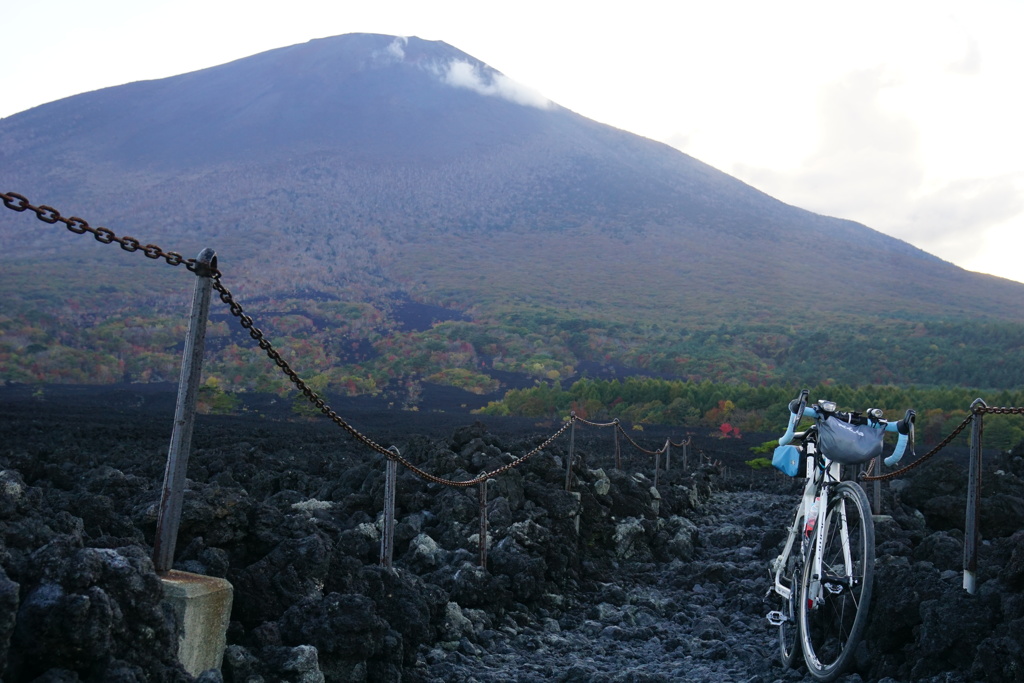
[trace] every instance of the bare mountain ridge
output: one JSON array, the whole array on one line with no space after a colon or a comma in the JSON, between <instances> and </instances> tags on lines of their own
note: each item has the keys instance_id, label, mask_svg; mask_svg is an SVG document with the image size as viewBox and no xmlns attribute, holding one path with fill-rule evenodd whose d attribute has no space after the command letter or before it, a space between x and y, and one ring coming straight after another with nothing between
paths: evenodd
<instances>
[{"instance_id":1,"label":"bare mountain ridge","mask_svg":"<svg viewBox=\"0 0 1024 683\"><path fill-rule=\"evenodd\" d=\"M855 222L820 216L777 200L673 148L587 119L516 86L488 66L445 43L353 33L288 47L171 78L129 84L67 98L0 120L0 188L190 256L209 245L217 250L227 282L242 299L317 291L346 300L373 300L400 290L421 301L457 307L484 321L501 319L516 310L556 310L585 319L691 328L723 321L815 324L816 318L987 319L1018 322L1024 315L1024 285L969 272ZM21 230L16 245L0 254L0 263L45 263L74 254L83 270L126 256L66 235L57 236L8 211L0 214L0 226Z\"/></svg>"}]
</instances>

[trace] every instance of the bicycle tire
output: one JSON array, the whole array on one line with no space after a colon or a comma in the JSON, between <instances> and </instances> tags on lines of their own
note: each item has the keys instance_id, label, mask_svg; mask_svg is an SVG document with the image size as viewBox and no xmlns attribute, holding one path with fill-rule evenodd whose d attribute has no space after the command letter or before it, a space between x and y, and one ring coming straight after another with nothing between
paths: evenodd
<instances>
[{"instance_id":1,"label":"bicycle tire","mask_svg":"<svg viewBox=\"0 0 1024 683\"><path fill-rule=\"evenodd\" d=\"M817 680L830 681L845 673L851 663L867 622L872 590L875 554L873 520L866 494L857 483L845 481L837 485L829 495L823 522L825 526L822 559L823 581L812 575L816 564L813 548L802 572L799 608L801 647L809 673ZM843 543L842 525L844 518L850 543ZM844 544L849 546L849 572Z\"/></svg>"},{"instance_id":2,"label":"bicycle tire","mask_svg":"<svg viewBox=\"0 0 1024 683\"><path fill-rule=\"evenodd\" d=\"M800 657L800 630L797 607L800 589L798 584L802 576L802 554L798 546L790 551L785 570L780 578L790 587L790 595L788 599L776 594L780 604L780 611L785 620L779 627L780 660L784 668L792 668L797 662Z\"/></svg>"}]
</instances>

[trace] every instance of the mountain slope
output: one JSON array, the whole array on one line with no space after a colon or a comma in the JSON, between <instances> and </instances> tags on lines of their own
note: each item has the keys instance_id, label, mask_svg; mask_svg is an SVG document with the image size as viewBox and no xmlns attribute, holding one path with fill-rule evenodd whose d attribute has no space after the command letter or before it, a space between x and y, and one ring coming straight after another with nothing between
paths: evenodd
<instances>
[{"instance_id":1,"label":"mountain slope","mask_svg":"<svg viewBox=\"0 0 1024 683\"><path fill-rule=\"evenodd\" d=\"M355 33L284 48L192 73L78 95L0 120L0 187L188 256L209 245L217 250L226 281L243 301L309 301L309 296L368 304L385 317L396 291L417 301L458 307L483 325L505 329L525 314L534 328L508 331L522 339L539 333L542 341L474 349L478 355L529 355L531 346L551 346L541 355L564 358L558 369L587 361L622 362L655 327L672 339L688 330L730 325L841 329L880 325L899 335L899 321L1020 321L1024 315L1024 286L964 270L856 223L816 215L784 204L670 147L588 120L516 85L486 65L445 43ZM4 267L48 268L73 258L80 269L95 268L97 287L108 264L125 256L32 226L6 211L0 229L21 231L16 245L0 254ZM36 284L11 274L0 285L15 301ZM582 323L588 338L559 346L551 337ZM751 379L777 377L777 360L760 356ZM601 336L622 340L619 351L598 352ZM704 376L678 363L658 371ZM163 290L150 289L140 296L164 300ZM543 318L557 321L555 327L536 327ZM75 296L87 296L88 277Z\"/></svg>"}]
</instances>

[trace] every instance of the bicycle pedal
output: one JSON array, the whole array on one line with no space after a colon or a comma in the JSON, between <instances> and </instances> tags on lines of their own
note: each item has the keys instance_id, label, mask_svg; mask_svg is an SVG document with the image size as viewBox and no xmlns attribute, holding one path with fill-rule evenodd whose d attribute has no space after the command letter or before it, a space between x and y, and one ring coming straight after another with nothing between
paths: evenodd
<instances>
[{"instance_id":1,"label":"bicycle pedal","mask_svg":"<svg viewBox=\"0 0 1024 683\"><path fill-rule=\"evenodd\" d=\"M780 611L774 610L765 615L771 626L781 626L788 621L787 617Z\"/></svg>"},{"instance_id":2,"label":"bicycle pedal","mask_svg":"<svg viewBox=\"0 0 1024 683\"><path fill-rule=\"evenodd\" d=\"M843 593L846 589L846 585L839 583L827 582L823 582L823 586L830 594L837 595Z\"/></svg>"}]
</instances>

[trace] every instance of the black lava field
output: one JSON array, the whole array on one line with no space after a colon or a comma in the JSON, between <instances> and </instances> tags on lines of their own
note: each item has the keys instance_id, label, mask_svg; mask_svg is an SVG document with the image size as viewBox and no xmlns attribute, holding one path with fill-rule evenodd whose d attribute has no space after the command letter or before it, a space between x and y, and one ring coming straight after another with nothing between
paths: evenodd
<instances>
[{"instance_id":1,"label":"black lava field","mask_svg":"<svg viewBox=\"0 0 1024 683\"><path fill-rule=\"evenodd\" d=\"M394 681L413 683L464 681L810 681L804 668L781 668L775 631L765 620L769 562L778 554L800 485L773 471L749 468L751 441L694 433L685 469L678 454L654 487L653 459L622 443L623 469L615 468L612 430L581 426L575 433L572 491L565 490L568 433L488 486L488 567L480 568L478 487L456 488L427 482L399 468L393 570L379 567L384 489L384 460L325 419L287 419L287 411L254 411L236 416L200 416L196 425L175 568L229 579L236 592L223 667L193 679L176 661L177 634L150 557L174 407L173 392L131 387L36 392L29 387L0 387L0 678L5 682L259 682ZM962 455L941 455L882 488L884 520L878 521L874 601L867 631L848 681L1024 681L1024 460L1019 453L986 452L983 481L980 565L976 595L961 587L967 469ZM560 425L493 419L480 423L468 414L356 410L349 417L354 427L434 474L461 481L510 461L543 443ZM685 433L648 427L632 434L649 449Z\"/></svg>"}]
</instances>

